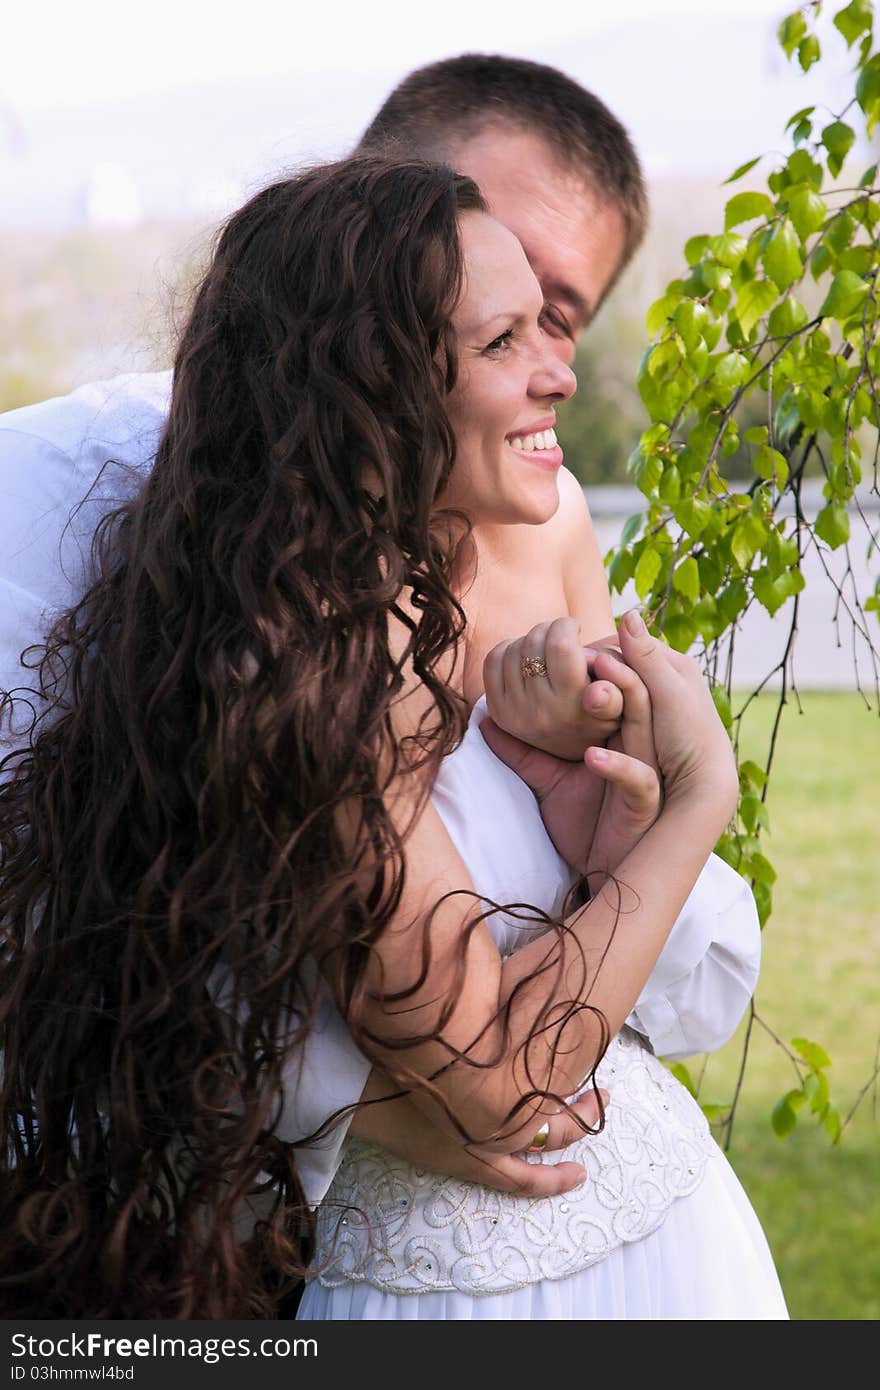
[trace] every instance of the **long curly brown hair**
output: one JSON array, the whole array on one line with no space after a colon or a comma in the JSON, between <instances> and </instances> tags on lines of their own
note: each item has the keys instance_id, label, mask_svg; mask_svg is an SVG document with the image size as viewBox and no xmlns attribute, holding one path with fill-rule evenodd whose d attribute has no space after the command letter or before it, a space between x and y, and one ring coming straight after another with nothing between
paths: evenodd
<instances>
[{"instance_id":1,"label":"long curly brown hair","mask_svg":"<svg viewBox=\"0 0 880 1390\"><path fill-rule=\"evenodd\" d=\"M278 182L258 194L224 226L177 351L171 409L153 470L140 495L105 518L94 540L94 580L81 602L58 619L34 662L43 707L26 742L0 764L0 1009L4 1167L0 1206L0 1298L10 1314L75 1317L266 1317L306 1263L310 1217L291 1146L274 1132L285 1098L285 1068L312 1026L321 997L315 965L331 965L352 1034L361 1040L365 966L403 891L405 832L395 828L382 797L401 770L426 769L425 786L464 732L464 708L442 674L465 629L452 578L467 528L436 506L455 459L445 402L457 368L449 320L463 285L458 216L485 206L475 185L442 166L359 156ZM408 663L430 692L430 711L413 740L395 740L390 713ZM409 630L406 652L391 650L388 616L394 612Z\"/></svg>"},{"instance_id":2,"label":"long curly brown hair","mask_svg":"<svg viewBox=\"0 0 880 1390\"><path fill-rule=\"evenodd\" d=\"M455 455L444 403L456 369L449 324L463 276L456 218L483 205L475 185L441 166L356 157L266 187L226 223L178 345L170 415L152 473L140 496L104 519L95 541L94 582L81 602L52 626L38 672L45 707L24 748L5 757L0 791L2 1102L7 1164L0 1199L0 1296L8 1307L33 1314L174 1317L271 1314L278 1280L300 1269L303 1196L292 1151L271 1134L282 1104L284 1061L310 1028L319 996L307 963L321 958L328 925L346 924L348 992L400 896L402 851L381 796L402 755L392 738L388 711L401 682L401 659L389 651L388 612L406 590L421 613L405 655L432 693L436 717L422 740L422 759L437 763L461 734L461 709L435 668L460 637L464 618L450 588L451 547L433 512ZM358 842L369 848L375 871L358 875L334 812L341 804L361 808ZM249 1243L235 1236L247 1195L271 1176L271 1198Z\"/></svg>"}]
</instances>

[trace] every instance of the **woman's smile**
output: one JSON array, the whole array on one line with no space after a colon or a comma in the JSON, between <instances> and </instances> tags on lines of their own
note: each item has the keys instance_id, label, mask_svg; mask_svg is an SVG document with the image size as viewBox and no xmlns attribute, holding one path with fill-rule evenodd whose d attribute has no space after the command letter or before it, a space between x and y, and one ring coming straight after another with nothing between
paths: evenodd
<instances>
[{"instance_id":1,"label":"woman's smile","mask_svg":"<svg viewBox=\"0 0 880 1390\"><path fill-rule=\"evenodd\" d=\"M550 426L516 431L507 437L506 442L515 453L528 455L528 462L545 469L556 470L562 465L563 453L558 443L554 427Z\"/></svg>"}]
</instances>

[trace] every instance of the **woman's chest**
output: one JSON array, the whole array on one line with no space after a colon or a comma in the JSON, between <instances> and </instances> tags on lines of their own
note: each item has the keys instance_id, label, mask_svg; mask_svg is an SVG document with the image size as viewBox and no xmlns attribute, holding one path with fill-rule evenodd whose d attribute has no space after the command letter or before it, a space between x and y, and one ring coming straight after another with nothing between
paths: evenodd
<instances>
[{"instance_id":1,"label":"woman's chest","mask_svg":"<svg viewBox=\"0 0 880 1390\"><path fill-rule=\"evenodd\" d=\"M471 709L484 691L483 664L488 654L499 642L521 638L535 626L567 615L570 610L559 571L550 574L531 571L525 563L500 565L488 564L479 571L472 587L462 600L467 619L467 636L461 674L461 690Z\"/></svg>"}]
</instances>

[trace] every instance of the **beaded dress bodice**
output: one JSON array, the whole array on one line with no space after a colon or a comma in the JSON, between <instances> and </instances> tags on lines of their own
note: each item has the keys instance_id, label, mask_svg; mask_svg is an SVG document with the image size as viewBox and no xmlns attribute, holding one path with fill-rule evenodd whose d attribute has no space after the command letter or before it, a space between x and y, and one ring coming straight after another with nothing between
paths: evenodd
<instances>
[{"instance_id":1,"label":"beaded dress bodice","mask_svg":"<svg viewBox=\"0 0 880 1390\"><path fill-rule=\"evenodd\" d=\"M699 1186L713 1142L700 1107L631 1030L624 1028L610 1045L596 1076L612 1095L603 1133L533 1159L546 1162L577 1160L587 1169L587 1182L574 1192L546 1198L519 1197L417 1169L376 1146L349 1139L342 1164L317 1215L316 1278L329 1287L362 1280L390 1293L454 1290L471 1294L507 1292L546 1278L559 1278L592 1265L621 1244L640 1239L658 1227L674 1201ZM571 872L547 837L533 794L489 749L477 727L487 710L483 699L475 706L465 738L442 765L431 797L480 894L499 903L528 903L550 914L558 913L571 883ZM541 927L512 914L493 913L487 920L499 950L506 955Z\"/></svg>"}]
</instances>

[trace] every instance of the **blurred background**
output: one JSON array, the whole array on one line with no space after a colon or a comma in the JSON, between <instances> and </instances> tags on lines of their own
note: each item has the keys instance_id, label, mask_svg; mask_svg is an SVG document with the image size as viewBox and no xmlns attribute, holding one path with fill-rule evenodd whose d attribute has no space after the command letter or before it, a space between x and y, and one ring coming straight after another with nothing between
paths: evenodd
<instances>
[{"instance_id":1,"label":"blurred background","mask_svg":"<svg viewBox=\"0 0 880 1390\"><path fill-rule=\"evenodd\" d=\"M590 451L571 432L568 460L587 482L620 481L643 416L631 383L644 340L644 310L680 265L684 237L715 224L726 196L719 183L745 159L779 145L788 115L814 100L832 107L845 86L846 57L842 42L806 78L786 63L775 39L780 0L614 0L559 0L552 6L446 0L436 9L391 1L281 7L269 0L252 0L247 6L156 0L146 8L121 7L106 0L15 8L4 16L0 82L0 408L11 408L96 378L168 364L174 294L202 262L211 226L257 187L296 163L338 155L351 147L390 88L413 66L462 51L501 51L558 65L602 97L630 130L650 179L653 214L651 238L582 346L580 407L590 418Z\"/></svg>"},{"instance_id":2,"label":"blurred background","mask_svg":"<svg viewBox=\"0 0 880 1390\"><path fill-rule=\"evenodd\" d=\"M434 9L391 0L299 6L252 0L247 5L155 0L147 7L83 0L74 6L47 1L5 13L0 61L0 410L24 405L99 378L169 366L176 323L220 218L260 185L295 165L349 150L390 88L413 66L464 51L502 52L556 64L602 97L627 126L642 156L654 210L648 241L580 346L576 365L581 389L561 423L567 459L586 486L604 547L615 545L624 517L639 509L639 495L627 489L626 461L646 421L634 384L647 307L680 269L685 238L721 229L729 173L751 157L783 148L785 122L797 109L815 103L837 114L846 99L848 56L837 35L830 36L822 61L806 76L783 59L774 31L789 6L776 0L557 0L551 5L444 0ZM766 1227L795 1318L876 1318L880 1313L880 1217L877 1194L876 1074L880 1004L877 982L876 712L853 691L853 659L834 634L833 592L826 587L806 612L798 652L799 683L812 692L789 711L777 744L768 851L780 875L759 997L763 1024L751 1024L749 1068L730 1153ZM792 1073L774 1038L806 1033L822 1042L834 1059L835 1096L848 1123L839 1149L806 1120L783 1145L770 1130L769 1113ZM736 1084L748 1020L736 1041L694 1072L703 1100L728 1100ZM787 618L783 609L774 622L758 614L741 642L743 686L761 677ZM752 705L745 741L761 761L777 706L766 695Z\"/></svg>"}]
</instances>

